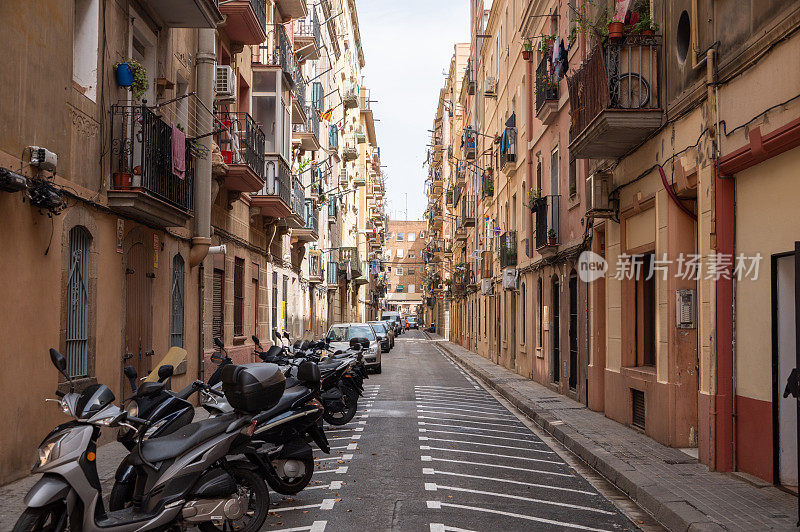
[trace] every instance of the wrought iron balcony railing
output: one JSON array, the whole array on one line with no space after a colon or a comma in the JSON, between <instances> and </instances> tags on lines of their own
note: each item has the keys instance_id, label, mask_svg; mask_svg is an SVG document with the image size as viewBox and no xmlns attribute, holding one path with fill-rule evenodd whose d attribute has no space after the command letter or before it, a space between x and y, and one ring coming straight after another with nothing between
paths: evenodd
<instances>
[{"instance_id":1,"label":"wrought iron balcony railing","mask_svg":"<svg viewBox=\"0 0 800 532\"><path fill-rule=\"evenodd\" d=\"M256 64L275 66L279 66L287 77L293 84L297 83L298 78L303 78L298 66L291 43L282 24L273 24L268 29L266 42L258 47L254 47L252 58L252 62Z\"/></svg>"},{"instance_id":2,"label":"wrought iron balcony railing","mask_svg":"<svg viewBox=\"0 0 800 532\"><path fill-rule=\"evenodd\" d=\"M112 109L112 174L114 174L111 185L112 190L136 190L158 199L178 209L188 212L192 210L192 187L194 168L193 146L190 140L185 141L183 177L173 173L173 128L152 110L144 105L136 106L114 105Z\"/></svg>"},{"instance_id":3,"label":"wrought iron balcony railing","mask_svg":"<svg viewBox=\"0 0 800 532\"><path fill-rule=\"evenodd\" d=\"M500 268L512 267L517 265L517 234L515 230L511 230L504 233L500 236L499 250Z\"/></svg>"},{"instance_id":4,"label":"wrought iron balcony railing","mask_svg":"<svg viewBox=\"0 0 800 532\"><path fill-rule=\"evenodd\" d=\"M537 203L536 212L536 230L535 234L536 244L536 248L539 249L549 246L558 246L560 235L559 227L560 227L559 213L560 209L560 195L549 195L544 197Z\"/></svg>"},{"instance_id":5,"label":"wrought iron balcony railing","mask_svg":"<svg viewBox=\"0 0 800 532\"><path fill-rule=\"evenodd\" d=\"M318 230L319 224L319 210L315 200L305 199L305 228L309 229L315 232L319 231Z\"/></svg>"},{"instance_id":6,"label":"wrought iron balcony railing","mask_svg":"<svg viewBox=\"0 0 800 532\"><path fill-rule=\"evenodd\" d=\"M346 274L348 270L348 263L350 267L351 278L354 279L361 275L361 262L359 259L359 255L358 248L354 247L339 247L339 257L340 271L342 274Z\"/></svg>"},{"instance_id":7,"label":"wrought iron balcony railing","mask_svg":"<svg viewBox=\"0 0 800 532\"><path fill-rule=\"evenodd\" d=\"M291 172L288 166L280 156L266 158L265 167L265 184L261 191L255 194L257 196L277 196L289 207L292 203L292 177Z\"/></svg>"},{"instance_id":8,"label":"wrought iron balcony railing","mask_svg":"<svg viewBox=\"0 0 800 532\"><path fill-rule=\"evenodd\" d=\"M305 216L305 197L304 188L301 182L294 177L292 180L293 183L292 188L291 207L292 213L302 218Z\"/></svg>"},{"instance_id":9,"label":"wrought iron balcony railing","mask_svg":"<svg viewBox=\"0 0 800 532\"><path fill-rule=\"evenodd\" d=\"M245 164L263 179L264 175L265 135L261 129L250 114L239 112L217 111L216 117L226 129L219 133L217 139L223 158L227 164Z\"/></svg>"},{"instance_id":10,"label":"wrought iron balcony railing","mask_svg":"<svg viewBox=\"0 0 800 532\"><path fill-rule=\"evenodd\" d=\"M316 110L311 107L306 107L304 108L307 118L304 124L293 124L293 131L299 133L309 133L314 135L318 140L320 137L320 125L319 116Z\"/></svg>"},{"instance_id":11,"label":"wrought iron balcony railing","mask_svg":"<svg viewBox=\"0 0 800 532\"><path fill-rule=\"evenodd\" d=\"M537 114L547 100L558 100L558 84L553 77L549 70L549 61L546 54L541 60L536 71L536 108Z\"/></svg>"}]
</instances>

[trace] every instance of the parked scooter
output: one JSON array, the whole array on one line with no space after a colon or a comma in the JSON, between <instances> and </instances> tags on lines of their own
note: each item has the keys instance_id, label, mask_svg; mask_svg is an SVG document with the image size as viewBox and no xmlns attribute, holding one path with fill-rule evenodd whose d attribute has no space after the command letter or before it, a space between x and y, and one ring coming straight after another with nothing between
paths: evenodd
<instances>
[{"instance_id":1,"label":"parked scooter","mask_svg":"<svg viewBox=\"0 0 800 532\"><path fill-rule=\"evenodd\" d=\"M269 509L269 494L265 483L249 464L227 460L226 456L232 451L247 449L252 437L252 403L276 405L282 394L285 380L278 367L266 365L259 375L233 376L224 384L241 407L237 413L189 424L171 435L145 440L144 435L150 423L113 405L114 393L104 384L93 384L80 393L75 393L65 359L58 351L50 349L51 362L70 382L70 393L55 392L61 399L46 399L57 404L75 420L57 426L40 444L33 472L44 474L25 496L26 509L15 525L14 532L69 529L90 532L120 532L160 530L172 525L183 527L198 525L202 532L231 529L255 532L262 527ZM120 510L106 512L103 505L96 465L96 443L102 428L120 426L137 431L137 442L132 453L140 474L131 506Z\"/></svg>"}]
</instances>

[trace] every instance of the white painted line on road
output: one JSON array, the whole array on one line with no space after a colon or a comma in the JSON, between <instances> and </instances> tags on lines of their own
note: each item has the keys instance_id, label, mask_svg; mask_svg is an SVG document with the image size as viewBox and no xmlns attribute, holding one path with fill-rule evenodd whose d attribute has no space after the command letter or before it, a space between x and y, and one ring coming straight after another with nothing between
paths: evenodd
<instances>
[{"instance_id":1,"label":"white painted line on road","mask_svg":"<svg viewBox=\"0 0 800 532\"><path fill-rule=\"evenodd\" d=\"M562 465L560 464L566 465L564 462L533 458L515 456L511 455L505 455L476 451L472 451L455 449L441 448L422 445L419 449L428 451L432 450L437 451L454 452L459 453L472 454L502 458L524 460L542 463L557 464Z\"/></svg>"},{"instance_id":2,"label":"white painted line on road","mask_svg":"<svg viewBox=\"0 0 800 532\"><path fill-rule=\"evenodd\" d=\"M324 532L327 524L327 521L314 521L311 527L309 532Z\"/></svg>"},{"instance_id":3,"label":"white painted line on road","mask_svg":"<svg viewBox=\"0 0 800 532\"><path fill-rule=\"evenodd\" d=\"M543 442L535 440L529 439L520 439L512 438L501 436L493 436L480 434L449 431L437 430L431 429L427 429L419 428L419 432L423 433L427 432L441 434L452 434L457 435L478 437L483 438L500 439L506 441L514 441L527 442L533 444L544 444Z\"/></svg>"},{"instance_id":4,"label":"white painted line on road","mask_svg":"<svg viewBox=\"0 0 800 532\"><path fill-rule=\"evenodd\" d=\"M516 420L515 416L509 415L495 414L491 416L473 416L471 415L458 413L459 410L450 408L446 409L435 407L437 409L434 410L418 406L417 408L417 412L424 413L444 415L487 420L500 420L497 418L506 418L501 421L513 421L518 424L522 425L522 423Z\"/></svg>"},{"instance_id":5,"label":"white painted line on road","mask_svg":"<svg viewBox=\"0 0 800 532\"><path fill-rule=\"evenodd\" d=\"M431 416L420 415L416 416L420 419L426 419L442 421L457 421L461 423L468 423L482 425L499 426L513 428L528 428L520 422L509 420L502 420L505 421L509 421L509 423L503 423L495 421L485 422L487 421L475 421L471 419L461 419L467 417L476 418L476 416L463 416L459 414L452 414L444 412L433 412L425 410L419 410L417 414L433 414L453 416L459 416L443 418ZM494 419L490 417L477 417L477 419ZM476 428L478 427L465 426L465 428Z\"/></svg>"},{"instance_id":6,"label":"white painted line on road","mask_svg":"<svg viewBox=\"0 0 800 532\"><path fill-rule=\"evenodd\" d=\"M337 490L341 489L343 485L343 481L333 481L328 484L318 485L305 487L304 490L309 491L307 490L322 489Z\"/></svg>"},{"instance_id":7,"label":"white painted line on road","mask_svg":"<svg viewBox=\"0 0 800 532\"><path fill-rule=\"evenodd\" d=\"M360 432L364 430L364 427L346 427L344 428L330 429L326 429L325 431L326 433L331 432L346 432L351 431Z\"/></svg>"},{"instance_id":8,"label":"white painted line on road","mask_svg":"<svg viewBox=\"0 0 800 532\"><path fill-rule=\"evenodd\" d=\"M499 405L495 408L482 405L477 407L468 403L462 403L450 401L440 401L425 399L416 399L417 406L432 407L440 406L455 407L460 407L466 410L481 412L507 412L509 411Z\"/></svg>"},{"instance_id":9,"label":"white painted line on road","mask_svg":"<svg viewBox=\"0 0 800 532\"><path fill-rule=\"evenodd\" d=\"M307 509L314 508L318 508L321 510L331 510L336 502L336 499L323 499L322 503L315 504L298 506L290 507L279 507L270 509L269 513L275 513L287 511Z\"/></svg>"},{"instance_id":10,"label":"white painted line on road","mask_svg":"<svg viewBox=\"0 0 800 532\"><path fill-rule=\"evenodd\" d=\"M329 469L315 470L314 473L316 475L327 473L330 473L343 474L347 473L348 467L349 466L341 466L335 469Z\"/></svg>"},{"instance_id":11,"label":"white painted line on road","mask_svg":"<svg viewBox=\"0 0 800 532\"><path fill-rule=\"evenodd\" d=\"M595 496L599 493L582 490L551 485L547 485L524 482L500 478L485 476L451 472L436 470L433 468L423 468L422 471L424 475L443 475L494 481L511 484L560 491Z\"/></svg>"},{"instance_id":12,"label":"white painted line on road","mask_svg":"<svg viewBox=\"0 0 800 532\"><path fill-rule=\"evenodd\" d=\"M416 400L447 401L451 401L466 405L483 406L498 406L499 404L497 401L493 400L478 398L467 398L465 401L463 395L451 395L423 393L416 393Z\"/></svg>"},{"instance_id":13,"label":"white painted line on road","mask_svg":"<svg viewBox=\"0 0 800 532\"><path fill-rule=\"evenodd\" d=\"M351 444L339 446L334 446L330 447L330 451L337 450L356 450L358 444L352 443ZM320 451L320 449L316 447L312 450L316 451Z\"/></svg>"},{"instance_id":14,"label":"white painted line on road","mask_svg":"<svg viewBox=\"0 0 800 532\"><path fill-rule=\"evenodd\" d=\"M474 428L474 430L479 431L486 431L491 432L512 434L525 435L531 434L530 431L525 432L490 429L478 428ZM455 425L435 423L423 422L418 422L419 425L424 425L450 427L461 428L463 429L467 427L460 425ZM481 435L476 433L476 437Z\"/></svg>"},{"instance_id":15,"label":"white painted line on road","mask_svg":"<svg viewBox=\"0 0 800 532\"><path fill-rule=\"evenodd\" d=\"M314 521L311 526L298 527L272 530L272 532L324 532L325 528L327 524L327 521Z\"/></svg>"},{"instance_id":16,"label":"white painted line on road","mask_svg":"<svg viewBox=\"0 0 800 532\"><path fill-rule=\"evenodd\" d=\"M449 486L432 483L425 483L425 487L426 491L448 490L483 495L487 495L504 498L527 501L528 502L556 506L586 511L608 515L615 515L616 512L604 510L592 507L567 503L538 499L515 495L498 493L487 491Z\"/></svg>"},{"instance_id":17,"label":"white painted line on road","mask_svg":"<svg viewBox=\"0 0 800 532\"><path fill-rule=\"evenodd\" d=\"M414 388L417 389L429 389L442 390L465 391L472 391L466 387L453 387L433 385L415 385Z\"/></svg>"},{"instance_id":18,"label":"white painted line on road","mask_svg":"<svg viewBox=\"0 0 800 532\"><path fill-rule=\"evenodd\" d=\"M475 531L453 527L448 526L441 523L430 523L430 532L475 532Z\"/></svg>"},{"instance_id":19,"label":"white painted line on road","mask_svg":"<svg viewBox=\"0 0 800 532\"><path fill-rule=\"evenodd\" d=\"M451 443L486 446L491 447L512 449L545 454L556 454L554 451L548 450L531 449L529 448L486 443L480 442L472 442L468 441L439 438L435 438L419 436L419 441L439 441ZM531 442L535 444L540 442Z\"/></svg>"},{"instance_id":20,"label":"white painted line on road","mask_svg":"<svg viewBox=\"0 0 800 532\"><path fill-rule=\"evenodd\" d=\"M443 507L447 507L463 509L512 517L564 527L597 532L612 532L605 529L599 529L581 525L542 518L520 514L485 508L481 508L476 506L469 506L438 501L427 501L427 505L429 509L440 509Z\"/></svg>"},{"instance_id":21,"label":"white painted line on road","mask_svg":"<svg viewBox=\"0 0 800 532\"><path fill-rule=\"evenodd\" d=\"M476 391L472 388L456 388L435 389L417 388L414 390L416 394L439 395L445 395L457 397L464 399L477 398L489 398L493 397L486 391Z\"/></svg>"},{"instance_id":22,"label":"white painted line on road","mask_svg":"<svg viewBox=\"0 0 800 532\"><path fill-rule=\"evenodd\" d=\"M438 458L423 455L420 460L424 462L436 461L473 465L477 465L505 469L510 469L516 471L522 471L526 472L546 474L564 477L574 477L574 474L551 472L551 471L527 469L514 466L510 466L486 463Z\"/></svg>"},{"instance_id":23,"label":"white painted line on road","mask_svg":"<svg viewBox=\"0 0 800 532\"><path fill-rule=\"evenodd\" d=\"M323 461L338 460L350 460L354 457L353 456L352 454L343 454L345 455L329 457L321 458L314 458L314 460L319 462Z\"/></svg>"}]
</instances>

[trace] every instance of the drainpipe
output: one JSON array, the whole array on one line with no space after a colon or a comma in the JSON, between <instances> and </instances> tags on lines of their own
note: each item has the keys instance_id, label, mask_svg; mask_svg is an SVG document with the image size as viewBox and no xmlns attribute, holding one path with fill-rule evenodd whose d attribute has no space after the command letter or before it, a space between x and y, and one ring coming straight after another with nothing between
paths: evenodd
<instances>
[{"instance_id":1,"label":"drainpipe","mask_svg":"<svg viewBox=\"0 0 800 532\"><path fill-rule=\"evenodd\" d=\"M535 86L533 72L533 59L527 61L526 67L527 71L526 73L529 86L527 93L527 115L526 119L527 125L527 141L526 146L527 174L527 182L529 187L533 189L533 159L530 153L530 144L533 138L533 107L536 103L533 99L535 94ZM534 218L533 212L529 207L528 212L528 244L527 255L529 258L533 256ZM526 195L528 191L523 191Z\"/></svg>"},{"instance_id":2,"label":"drainpipe","mask_svg":"<svg viewBox=\"0 0 800 532\"><path fill-rule=\"evenodd\" d=\"M192 246L189 257L190 267L197 267L207 255L211 242L211 226L210 221L211 199L211 156L204 158L197 158L195 162L195 173L193 187L195 211L194 216L194 234L192 240ZM208 109L212 109L213 103L212 86L214 77L215 57L215 29L198 29L197 71L197 95L202 105ZM209 134L198 141L206 153L210 154L212 150L212 138Z\"/></svg>"}]
</instances>

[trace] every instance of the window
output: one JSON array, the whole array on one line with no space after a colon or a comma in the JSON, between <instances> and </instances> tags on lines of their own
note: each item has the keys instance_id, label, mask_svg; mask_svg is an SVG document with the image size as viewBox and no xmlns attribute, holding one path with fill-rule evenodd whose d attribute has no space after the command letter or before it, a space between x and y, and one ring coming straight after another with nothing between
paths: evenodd
<instances>
[{"instance_id":1,"label":"window","mask_svg":"<svg viewBox=\"0 0 800 532\"><path fill-rule=\"evenodd\" d=\"M212 337L224 340L224 276L225 278L224 270L213 269L213 285L212 308Z\"/></svg>"},{"instance_id":2,"label":"window","mask_svg":"<svg viewBox=\"0 0 800 532\"><path fill-rule=\"evenodd\" d=\"M410 242L414 242L415 240L415 233L411 232L409 232L407 236L408 241Z\"/></svg>"},{"instance_id":3,"label":"window","mask_svg":"<svg viewBox=\"0 0 800 532\"><path fill-rule=\"evenodd\" d=\"M400 232L397 232L396 235L396 239L399 243L400 242L404 240L404 233Z\"/></svg>"},{"instance_id":4,"label":"window","mask_svg":"<svg viewBox=\"0 0 800 532\"><path fill-rule=\"evenodd\" d=\"M408 291L408 293L415 293L415 284L409 284Z\"/></svg>"},{"instance_id":5,"label":"window","mask_svg":"<svg viewBox=\"0 0 800 532\"><path fill-rule=\"evenodd\" d=\"M425 237L425 233L424 231L420 231L418 236L419 236L420 239L424 239Z\"/></svg>"},{"instance_id":6,"label":"window","mask_svg":"<svg viewBox=\"0 0 800 532\"><path fill-rule=\"evenodd\" d=\"M243 318L244 312L244 259L240 258L235 258L234 267L234 336L244 336Z\"/></svg>"},{"instance_id":7,"label":"window","mask_svg":"<svg viewBox=\"0 0 800 532\"><path fill-rule=\"evenodd\" d=\"M552 351L552 379L554 383L560 382L560 327L560 318L559 314L560 300L560 284L557 277L554 277L552 284L552 308L551 312L552 318L552 328L550 331L550 336Z\"/></svg>"},{"instance_id":8,"label":"window","mask_svg":"<svg viewBox=\"0 0 800 532\"><path fill-rule=\"evenodd\" d=\"M559 195L559 151L556 147L551 154L551 184L550 195Z\"/></svg>"},{"instance_id":9,"label":"window","mask_svg":"<svg viewBox=\"0 0 800 532\"><path fill-rule=\"evenodd\" d=\"M410 251L408 254L408 258L415 258L415 253Z\"/></svg>"},{"instance_id":10,"label":"window","mask_svg":"<svg viewBox=\"0 0 800 532\"><path fill-rule=\"evenodd\" d=\"M396 271L397 269L396 274L399 276L403 275L403 267L398 267L397 266Z\"/></svg>"},{"instance_id":11,"label":"window","mask_svg":"<svg viewBox=\"0 0 800 532\"><path fill-rule=\"evenodd\" d=\"M287 325L287 316L288 310L287 306L288 286L288 276L284 274L282 281L282 298L281 317L281 321L282 329L286 331Z\"/></svg>"},{"instance_id":12,"label":"window","mask_svg":"<svg viewBox=\"0 0 800 532\"><path fill-rule=\"evenodd\" d=\"M407 275L415 275L415 269L413 268L408 268L407 271Z\"/></svg>"},{"instance_id":13,"label":"window","mask_svg":"<svg viewBox=\"0 0 800 532\"><path fill-rule=\"evenodd\" d=\"M75 0L74 9L73 48L73 80L83 94L93 101L96 101L98 69L99 27L100 13L99 15L100 0Z\"/></svg>"},{"instance_id":14,"label":"window","mask_svg":"<svg viewBox=\"0 0 800 532\"><path fill-rule=\"evenodd\" d=\"M404 258L404 249L401 248L396 250L396 254L397 258Z\"/></svg>"},{"instance_id":15,"label":"window","mask_svg":"<svg viewBox=\"0 0 800 532\"><path fill-rule=\"evenodd\" d=\"M68 275L67 288L66 354L68 374L72 377L82 377L88 375L88 338L89 300L89 254L91 237L86 229L80 226L71 228L69 235Z\"/></svg>"},{"instance_id":16,"label":"window","mask_svg":"<svg viewBox=\"0 0 800 532\"><path fill-rule=\"evenodd\" d=\"M542 280L540 277L537 282L538 294L538 328L537 347L542 348L543 318L543 314L544 310L543 305L543 285Z\"/></svg>"},{"instance_id":17,"label":"window","mask_svg":"<svg viewBox=\"0 0 800 532\"><path fill-rule=\"evenodd\" d=\"M570 275L569 280L569 347L570 351L569 356L570 369L569 367L569 385L570 389L575 390L577 385L578 373L578 312L577 308L578 302L578 282L577 273L573 270Z\"/></svg>"},{"instance_id":18,"label":"window","mask_svg":"<svg viewBox=\"0 0 800 532\"><path fill-rule=\"evenodd\" d=\"M655 327L656 317L656 306L655 275L650 275L654 257L653 252L639 257L641 261L641 266L638 277L632 281L635 285L635 314L636 320L635 324L636 340L636 366L655 366L655 359L656 331Z\"/></svg>"},{"instance_id":19,"label":"window","mask_svg":"<svg viewBox=\"0 0 800 532\"><path fill-rule=\"evenodd\" d=\"M258 333L258 328L260 324L259 319L259 280L256 274L252 277L253 300L253 329L256 335Z\"/></svg>"},{"instance_id":20,"label":"window","mask_svg":"<svg viewBox=\"0 0 800 532\"><path fill-rule=\"evenodd\" d=\"M522 323L521 332L521 344L524 345L525 344L527 323L526 318L526 288L525 283L522 283L521 288L521 325Z\"/></svg>"},{"instance_id":21,"label":"window","mask_svg":"<svg viewBox=\"0 0 800 532\"><path fill-rule=\"evenodd\" d=\"M398 284L396 288L396 292L403 292L404 288L404 285L400 284Z\"/></svg>"},{"instance_id":22,"label":"window","mask_svg":"<svg viewBox=\"0 0 800 532\"><path fill-rule=\"evenodd\" d=\"M184 347L184 270L184 261L180 254L176 254L173 259L171 291L171 315L170 338L170 346Z\"/></svg>"}]
</instances>

